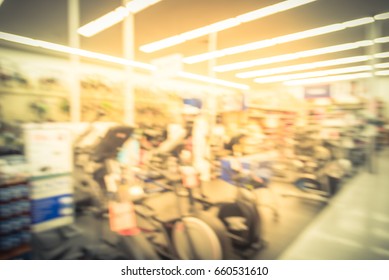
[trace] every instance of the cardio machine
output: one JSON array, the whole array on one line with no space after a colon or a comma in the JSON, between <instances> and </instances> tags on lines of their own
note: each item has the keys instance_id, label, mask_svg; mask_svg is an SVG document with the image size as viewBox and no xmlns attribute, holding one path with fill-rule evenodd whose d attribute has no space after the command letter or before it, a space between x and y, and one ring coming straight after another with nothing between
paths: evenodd
<instances>
[{"instance_id":1,"label":"cardio machine","mask_svg":"<svg viewBox=\"0 0 389 280\"><path fill-rule=\"evenodd\" d=\"M215 202L205 195L197 172L193 167L189 166L182 167L183 186L188 190L188 198L191 208L194 213L198 211L196 207L196 202L201 204L204 210L211 213L221 221L227 231L227 235L231 239L234 251L239 257L247 258L251 257L265 246L265 242L262 238L261 217L257 207L256 200L254 194L246 188L238 186L235 189L235 195L232 201Z\"/></svg>"}]
</instances>

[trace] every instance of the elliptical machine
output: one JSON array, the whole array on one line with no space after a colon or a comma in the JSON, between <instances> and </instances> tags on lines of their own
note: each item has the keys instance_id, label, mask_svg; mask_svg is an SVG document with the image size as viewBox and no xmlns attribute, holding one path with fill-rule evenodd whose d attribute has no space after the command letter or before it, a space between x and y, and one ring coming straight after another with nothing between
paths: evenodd
<instances>
[{"instance_id":1,"label":"elliptical machine","mask_svg":"<svg viewBox=\"0 0 389 280\"><path fill-rule=\"evenodd\" d=\"M244 187L236 187L236 192L233 201L214 202L206 196L201 185L198 172L192 166L183 166L181 170L183 186L187 189L190 207L195 214L197 210L196 206L196 202L200 203L205 210L214 214L223 224L227 230L227 234L231 240L235 253L245 259L250 258L265 246L265 242L262 238L262 220L256 204L256 199L253 193Z\"/></svg>"},{"instance_id":2,"label":"elliptical machine","mask_svg":"<svg viewBox=\"0 0 389 280\"><path fill-rule=\"evenodd\" d=\"M261 232L261 220L252 191L242 188L236 188L228 185L236 190L234 201L213 202L206 196L201 185L199 175L195 168L187 164L183 158L181 164L177 158L176 168L170 171L177 176L169 176L169 172L164 170L160 170L160 162L168 162L167 158L172 157L172 151L176 151L177 147L181 146L185 138L185 133L182 133L164 142L153 152L154 156L150 158L150 165L147 167L152 175L161 174L165 179L170 177L162 188L169 191L173 191L176 197L187 197L189 204L189 214L191 220L195 217L209 224L219 224L218 228L212 228L222 240L228 239L231 245L223 245L223 250L228 252L228 255L223 257L224 259L230 255L231 248L237 257L249 258L263 247L264 243ZM142 179L152 184L161 177L155 176L153 181L150 177ZM199 202L203 209L196 208L195 202ZM196 224L192 224L193 228L197 228ZM221 242L226 244L226 241ZM197 196L195 192L199 193ZM189 220L185 217L183 218Z\"/></svg>"}]
</instances>

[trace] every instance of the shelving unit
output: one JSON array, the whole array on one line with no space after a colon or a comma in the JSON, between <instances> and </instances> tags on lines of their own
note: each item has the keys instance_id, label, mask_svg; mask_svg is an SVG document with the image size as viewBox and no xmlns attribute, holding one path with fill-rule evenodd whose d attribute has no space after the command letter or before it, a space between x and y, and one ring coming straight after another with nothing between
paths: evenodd
<instances>
[{"instance_id":1,"label":"shelving unit","mask_svg":"<svg viewBox=\"0 0 389 280\"><path fill-rule=\"evenodd\" d=\"M0 260L15 259L24 259L28 258L28 254L31 250L30 241L31 233L30 194L30 186L28 180L24 177L20 177L6 178L0 177Z\"/></svg>"}]
</instances>

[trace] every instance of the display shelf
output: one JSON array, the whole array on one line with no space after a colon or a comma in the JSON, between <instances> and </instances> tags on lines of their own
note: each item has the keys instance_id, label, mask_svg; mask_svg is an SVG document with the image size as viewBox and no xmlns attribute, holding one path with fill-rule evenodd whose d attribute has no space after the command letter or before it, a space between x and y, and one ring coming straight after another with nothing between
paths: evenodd
<instances>
[{"instance_id":1,"label":"display shelf","mask_svg":"<svg viewBox=\"0 0 389 280\"><path fill-rule=\"evenodd\" d=\"M69 93L65 90L61 91L55 90L57 91L41 90L34 89L26 88L28 89L14 88L0 87L0 94L2 94L7 95L7 94L11 95L30 96L39 97L60 98L64 98L69 97Z\"/></svg>"},{"instance_id":2,"label":"display shelf","mask_svg":"<svg viewBox=\"0 0 389 280\"><path fill-rule=\"evenodd\" d=\"M20 157L9 157L1 157L7 163L2 166L0 174L0 259L14 259L30 251L29 243L31 238L31 202L30 200L31 186L25 173L21 169L24 163L24 158Z\"/></svg>"}]
</instances>

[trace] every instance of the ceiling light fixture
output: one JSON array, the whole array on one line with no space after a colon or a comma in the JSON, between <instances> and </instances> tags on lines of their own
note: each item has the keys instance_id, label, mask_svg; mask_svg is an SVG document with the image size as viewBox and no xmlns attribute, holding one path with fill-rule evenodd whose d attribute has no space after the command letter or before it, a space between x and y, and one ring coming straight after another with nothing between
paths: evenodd
<instances>
[{"instance_id":1,"label":"ceiling light fixture","mask_svg":"<svg viewBox=\"0 0 389 280\"><path fill-rule=\"evenodd\" d=\"M153 65L145 63L130 60L118 57L103 54L57 44L25 37L3 32L0 32L0 40L4 40L10 42L17 43L29 46L38 47L63 53L70 54L78 55L82 57L90 58L122 65L126 65L146 70L152 71L156 71L157 67ZM201 81L213 84L229 87L246 90L250 88L248 85L230 82L228 81L190 73L186 72L180 72L179 76L182 77L198 81Z\"/></svg>"},{"instance_id":2,"label":"ceiling light fixture","mask_svg":"<svg viewBox=\"0 0 389 280\"><path fill-rule=\"evenodd\" d=\"M288 81L284 82L284 85L291 86L303 85L312 84L318 84L332 82L348 80L353 80L358 79L369 78L373 76L371 73L359 73L355 74L351 74L343 75L331 76L316 78L298 80Z\"/></svg>"},{"instance_id":3,"label":"ceiling light fixture","mask_svg":"<svg viewBox=\"0 0 389 280\"><path fill-rule=\"evenodd\" d=\"M181 72L177 73L179 77L186 78L199 81L225 86L239 89L246 90L250 89L251 88L247 85L227 81L206 76L190 73L186 72Z\"/></svg>"},{"instance_id":4,"label":"ceiling light fixture","mask_svg":"<svg viewBox=\"0 0 389 280\"><path fill-rule=\"evenodd\" d=\"M375 44L376 43L385 43L389 42L389 36L385 37L378 38L373 40Z\"/></svg>"},{"instance_id":5,"label":"ceiling light fixture","mask_svg":"<svg viewBox=\"0 0 389 280\"><path fill-rule=\"evenodd\" d=\"M384 13L380 14L374 16L374 19L377 20L384 20L389 19L389 12Z\"/></svg>"},{"instance_id":6,"label":"ceiling light fixture","mask_svg":"<svg viewBox=\"0 0 389 280\"><path fill-rule=\"evenodd\" d=\"M382 53L374 54L373 56L376 58L388 58L389 56L389 52L384 52Z\"/></svg>"},{"instance_id":7,"label":"ceiling light fixture","mask_svg":"<svg viewBox=\"0 0 389 280\"><path fill-rule=\"evenodd\" d=\"M131 1L127 2L125 6L128 11L134 14L139 12L161 1L162 0L133 0Z\"/></svg>"},{"instance_id":8,"label":"ceiling light fixture","mask_svg":"<svg viewBox=\"0 0 389 280\"><path fill-rule=\"evenodd\" d=\"M246 44L205 53L184 58L183 61L188 64L196 63L208 60L213 58L217 58L229 55L241 53L249 51L256 50L280 44L294 41L330 33L362 25L368 24L374 22L374 17L366 17L341 23L332 24L299 32L268 39Z\"/></svg>"},{"instance_id":9,"label":"ceiling light fixture","mask_svg":"<svg viewBox=\"0 0 389 280\"><path fill-rule=\"evenodd\" d=\"M380 63L373 66L376 68L381 68L379 69L385 68L389 68L389 62L385 63Z\"/></svg>"},{"instance_id":10,"label":"ceiling light fixture","mask_svg":"<svg viewBox=\"0 0 389 280\"><path fill-rule=\"evenodd\" d=\"M90 37L124 20L124 18L128 16L129 12L134 14L162 0L133 0L129 2L124 6L121 6L110 12L84 25L78 29L78 33L83 36Z\"/></svg>"},{"instance_id":11,"label":"ceiling light fixture","mask_svg":"<svg viewBox=\"0 0 389 280\"><path fill-rule=\"evenodd\" d=\"M154 52L165 48L179 44L186 41L230 28L238 25L244 23L268 16L307 4L318 0L288 0L273 5L246 13L233 18L228 19L218 22L202 27L177 35L170 37L151 43L143 45L140 48L141 51L148 53ZM180 37L182 41L178 40L171 40L176 37Z\"/></svg>"},{"instance_id":12,"label":"ceiling light fixture","mask_svg":"<svg viewBox=\"0 0 389 280\"><path fill-rule=\"evenodd\" d=\"M257 83L271 83L282 82L292 80L296 80L309 78L329 76L333 75L359 72L370 71L374 68L373 67L368 65L362 65L364 66L359 66L342 68L325 70L319 71L309 72L294 74L274 76L253 79Z\"/></svg>"},{"instance_id":13,"label":"ceiling light fixture","mask_svg":"<svg viewBox=\"0 0 389 280\"><path fill-rule=\"evenodd\" d=\"M389 70L385 70L381 71L377 71L376 70L375 75L380 76L385 76L389 75Z\"/></svg>"},{"instance_id":14,"label":"ceiling light fixture","mask_svg":"<svg viewBox=\"0 0 389 280\"><path fill-rule=\"evenodd\" d=\"M275 74L279 74L306 70L318 68L345 64L349 64L353 63L366 61L370 60L373 56L355 56L353 57L349 57L324 61L320 61L309 63L294 65L282 67L263 69L264 70L259 70L244 72L236 74L236 77L241 78L250 78L264 76L270 76Z\"/></svg>"},{"instance_id":15,"label":"ceiling light fixture","mask_svg":"<svg viewBox=\"0 0 389 280\"><path fill-rule=\"evenodd\" d=\"M214 71L219 72L225 72L230 71L252 67L256 66L288 61L306 57L310 57L325 54L338 52L374 45L373 41L369 40L355 42L337 45L321 48L303 51L289 54L285 54L276 56L263 58L252 60L217 66L213 68Z\"/></svg>"}]
</instances>

